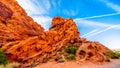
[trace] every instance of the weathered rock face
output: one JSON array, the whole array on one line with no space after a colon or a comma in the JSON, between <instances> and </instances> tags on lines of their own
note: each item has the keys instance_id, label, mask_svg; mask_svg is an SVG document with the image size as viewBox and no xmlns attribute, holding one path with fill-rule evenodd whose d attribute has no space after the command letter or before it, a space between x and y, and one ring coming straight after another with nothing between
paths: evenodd
<instances>
[{"instance_id":1,"label":"weathered rock face","mask_svg":"<svg viewBox=\"0 0 120 68\"><path fill-rule=\"evenodd\" d=\"M40 35L44 31L42 27L33 21L33 19L28 16L27 15L25 11L21 8L15 0L8 0L10 1L6 0L1 0L0 3L0 46L4 45L4 43L8 43L9 41L13 41L21 39L23 39L29 36Z\"/></svg>"},{"instance_id":2,"label":"weathered rock face","mask_svg":"<svg viewBox=\"0 0 120 68\"><path fill-rule=\"evenodd\" d=\"M19 34L20 35L29 35L33 36L34 35L38 35L43 32L43 28L39 25L33 21L33 19L28 16L27 15L25 11L21 8L15 0L8 0L10 1L5 0L1 0L0 3L0 14L1 26L5 28L7 28L15 33Z\"/></svg>"},{"instance_id":3,"label":"weathered rock face","mask_svg":"<svg viewBox=\"0 0 120 68\"><path fill-rule=\"evenodd\" d=\"M105 47L101 44L97 42L91 42L79 37L79 32L76 25L73 21L72 19L66 19L59 17L57 17L53 18L52 22L52 26L50 27L49 31L46 32L45 33L43 28L35 22L34 23L33 19L28 16L27 15L25 11L21 8L15 0L0 0L0 48L4 49L4 51L7 55L10 60L13 61L19 62L24 64L25 63L29 63L42 62L43 60L42 56L43 57L45 54L46 58L52 57L49 55L55 56L58 50L63 49L66 45L68 43L74 44L76 43L79 47L76 53L76 59L79 60L84 60L88 59L92 61L94 60L96 62L103 62L106 58L106 57L103 53L103 52L110 51L109 49Z\"/></svg>"},{"instance_id":4,"label":"weathered rock face","mask_svg":"<svg viewBox=\"0 0 120 68\"><path fill-rule=\"evenodd\" d=\"M107 52L111 51L107 48L103 46L105 45L103 45L98 42L92 42L88 41L84 38L81 38L80 40L82 43L78 50L77 49L76 56L76 60L83 61L84 60L88 60L95 63L98 62L104 62L106 59L107 58L105 54L104 56L104 53Z\"/></svg>"}]
</instances>

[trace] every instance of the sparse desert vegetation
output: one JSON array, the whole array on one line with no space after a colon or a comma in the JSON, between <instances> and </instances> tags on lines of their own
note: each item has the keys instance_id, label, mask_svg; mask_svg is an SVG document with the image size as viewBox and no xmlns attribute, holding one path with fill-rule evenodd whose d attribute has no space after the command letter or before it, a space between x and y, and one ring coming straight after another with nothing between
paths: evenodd
<instances>
[{"instance_id":1,"label":"sparse desert vegetation","mask_svg":"<svg viewBox=\"0 0 120 68\"><path fill-rule=\"evenodd\" d=\"M8 63L8 59L6 55L4 53L2 49L0 49L0 64L6 65Z\"/></svg>"},{"instance_id":2,"label":"sparse desert vegetation","mask_svg":"<svg viewBox=\"0 0 120 68\"><path fill-rule=\"evenodd\" d=\"M62 62L75 60L75 54L78 48L76 45L68 43L69 44L66 44L64 49L63 50L59 50L57 53L58 57L56 57L56 61L58 62Z\"/></svg>"},{"instance_id":3,"label":"sparse desert vegetation","mask_svg":"<svg viewBox=\"0 0 120 68\"><path fill-rule=\"evenodd\" d=\"M0 68L18 68L19 67L19 63L15 62L11 63L9 63L9 61L6 55L3 51L4 50L0 49Z\"/></svg>"},{"instance_id":4,"label":"sparse desert vegetation","mask_svg":"<svg viewBox=\"0 0 120 68\"><path fill-rule=\"evenodd\" d=\"M120 59L120 52L118 51L109 51L111 52L107 52L103 53L108 56L107 57L105 61L108 62L110 62L110 59Z\"/></svg>"},{"instance_id":5,"label":"sparse desert vegetation","mask_svg":"<svg viewBox=\"0 0 120 68\"><path fill-rule=\"evenodd\" d=\"M120 53L116 51L117 52L112 51L114 52L109 52L108 54L110 58L115 59L119 59L120 57Z\"/></svg>"},{"instance_id":6,"label":"sparse desert vegetation","mask_svg":"<svg viewBox=\"0 0 120 68\"><path fill-rule=\"evenodd\" d=\"M64 53L65 51L64 57L65 55L66 60L75 60L75 54L78 48L76 45L70 44L68 43L66 47Z\"/></svg>"},{"instance_id":7,"label":"sparse desert vegetation","mask_svg":"<svg viewBox=\"0 0 120 68\"><path fill-rule=\"evenodd\" d=\"M19 68L19 66L20 64L16 62L12 62L14 63L8 63L5 65L0 65L0 68Z\"/></svg>"}]
</instances>

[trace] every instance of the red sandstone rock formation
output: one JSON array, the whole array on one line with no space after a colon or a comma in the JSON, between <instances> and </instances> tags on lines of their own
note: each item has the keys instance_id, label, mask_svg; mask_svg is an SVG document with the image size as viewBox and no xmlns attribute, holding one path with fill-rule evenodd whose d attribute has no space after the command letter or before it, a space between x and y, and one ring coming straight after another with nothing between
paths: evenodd
<instances>
[{"instance_id":1,"label":"red sandstone rock formation","mask_svg":"<svg viewBox=\"0 0 120 68\"><path fill-rule=\"evenodd\" d=\"M34 23L33 19L28 16L27 15L25 11L21 8L15 0L0 0L0 48L4 49L4 51L7 55L10 60L22 63L30 63L41 62L43 61L42 56L46 55L47 58L52 57L49 55L53 55L55 56L58 50L63 49L67 45L65 44L70 43L72 44L77 43L77 46L79 46L79 48L76 53L76 60L84 60L88 59L91 61L99 62L103 62L106 58L106 57L103 53L103 52L110 51L109 49L105 47L101 44L97 42L92 42L85 40L87 39L81 38L79 36L79 32L75 23L72 19L66 19L59 17L57 17L53 18L52 22L52 26L50 27L49 31L46 32L45 33L43 28L35 22Z\"/></svg>"}]
</instances>

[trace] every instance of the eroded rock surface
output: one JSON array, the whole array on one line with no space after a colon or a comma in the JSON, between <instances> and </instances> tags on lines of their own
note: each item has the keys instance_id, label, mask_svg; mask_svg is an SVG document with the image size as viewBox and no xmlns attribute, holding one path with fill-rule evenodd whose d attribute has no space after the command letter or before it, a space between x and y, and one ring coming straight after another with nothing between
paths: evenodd
<instances>
[{"instance_id":1,"label":"eroded rock surface","mask_svg":"<svg viewBox=\"0 0 120 68\"><path fill-rule=\"evenodd\" d=\"M58 17L53 18L51 27L50 27L49 31L45 32L43 28L35 22L34 23L33 19L28 16L27 15L25 11L21 8L15 0L0 0L0 48L4 49L4 51L7 55L10 60L13 61L18 62L22 64L29 63L28 66L35 63L39 63L44 61L43 55L44 56L48 59L46 61L51 57L56 55L57 53L57 51L64 49L64 48L68 43L73 44L77 44L78 48L79 47L76 53L76 60L88 60L96 62L103 62L106 58L106 56L102 53L109 51L111 51L103 45L97 42L94 42L88 41L84 38L80 38L79 36L80 34L75 23L71 18L69 19Z\"/></svg>"}]
</instances>

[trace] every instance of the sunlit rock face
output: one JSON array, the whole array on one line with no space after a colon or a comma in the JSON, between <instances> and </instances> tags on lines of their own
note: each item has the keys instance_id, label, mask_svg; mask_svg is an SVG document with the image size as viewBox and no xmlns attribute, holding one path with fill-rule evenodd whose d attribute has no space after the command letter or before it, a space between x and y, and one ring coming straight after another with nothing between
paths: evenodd
<instances>
[{"instance_id":1,"label":"sunlit rock face","mask_svg":"<svg viewBox=\"0 0 120 68\"><path fill-rule=\"evenodd\" d=\"M68 43L72 44L76 44L78 47L78 49L76 53L76 60L88 60L96 62L103 62L106 58L106 56L102 53L105 52L110 51L109 49L105 47L101 44L97 42L92 42L88 41L84 38L80 38L79 36L80 34L75 23L71 18L69 19L67 19L59 17L54 17L52 21L52 24L49 30L50 31L45 32L43 28L35 22L33 20L31 17L27 16L26 12L21 8L15 0L0 0L0 48L2 48L7 55L11 62L14 61L23 64L29 63L29 65L40 62L42 62L44 61L42 57L42 56L46 55L47 60L48 59L51 57L50 55L54 56L57 55L57 51L64 49L64 48Z\"/></svg>"},{"instance_id":2,"label":"sunlit rock face","mask_svg":"<svg viewBox=\"0 0 120 68\"><path fill-rule=\"evenodd\" d=\"M5 24L5 27L10 29L14 32L19 34L20 35L38 35L43 32L43 28L39 25L33 21L33 19L28 16L27 15L25 11L21 8L15 0L8 0L10 1L6 0L1 0L0 3L0 18L2 19L0 19L2 22L4 26Z\"/></svg>"},{"instance_id":3,"label":"sunlit rock face","mask_svg":"<svg viewBox=\"0 0 120 68\"><path fill-rule=\"evenodd\" d=\"M1 0L0 3L0 46L1 46L8 43L10 41L12 42L17 40L21 39L21 40L26 38L30 36L34 36L39 35L44 31L42 27L33 21L33 19L28 16L27 15L25 11L21 8L15 0L8 0L10 1L6 0Z\"/></svg>"}]
</instances>

